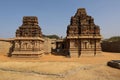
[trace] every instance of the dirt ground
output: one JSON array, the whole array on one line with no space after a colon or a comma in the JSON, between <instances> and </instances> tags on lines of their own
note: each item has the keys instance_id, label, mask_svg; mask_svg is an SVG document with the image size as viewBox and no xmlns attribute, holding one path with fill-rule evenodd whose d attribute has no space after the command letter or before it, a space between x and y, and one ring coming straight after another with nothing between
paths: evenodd
<instances>
[{"instance_id":1,"label":"dirt ground","mask_svg":"<svg viewBox=\"0 0 120 80\"><path fill-rule=\"evenodd\" d=\"M120 60L120 53L114 53L102 52L102 54L98 56L83 56L79 58L67 58L63 56L57 56L49 54L50 55L43 55L42 57L38 58L12 58L8 57L5 55L0 53L0 80L120 80L120 69L112 68L106 65L107 62L111 60Z\"/></svg>"}]
</instances>

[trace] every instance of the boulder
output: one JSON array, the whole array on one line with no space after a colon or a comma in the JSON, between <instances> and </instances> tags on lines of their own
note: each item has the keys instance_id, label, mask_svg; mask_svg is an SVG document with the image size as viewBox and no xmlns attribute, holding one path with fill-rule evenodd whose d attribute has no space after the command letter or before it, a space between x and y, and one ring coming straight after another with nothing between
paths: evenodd
<instances>
[{"instance_id":1,"label":"boulder","mask_svg":"<svg viewBox=\"0 0 120 80\"><path fill-rule=\"evenodd\" d=\"M120 69L120 60L112 60L108 62L107 61L107 65L112 67Z\"/></svg>"}]
</instances>

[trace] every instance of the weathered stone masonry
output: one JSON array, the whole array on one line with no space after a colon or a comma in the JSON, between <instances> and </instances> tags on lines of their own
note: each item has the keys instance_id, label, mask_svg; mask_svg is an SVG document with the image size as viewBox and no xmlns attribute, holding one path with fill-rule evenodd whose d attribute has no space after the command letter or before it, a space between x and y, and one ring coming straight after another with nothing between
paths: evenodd
<instances>
[{"instance_id":1,"label":"weathered stone masonry","mask_svg":"<svg viewBox=\"0 0 120 80\"><path fill-rule=\"evenodd\" d=\"M101 47L100 42L101 40L100 29L98 25L95 25L94 20L91 16L87 15L86 10L83 8L79 8L81 9L78 9L75 15L71 17L70 25L68 25L67 30L67 34L66 41L67 39L66 43L67 41L66 46L66 48L71 57L79 57L83 55L95 55L101 52Z\"/></svg>"},{"instance_id":2,"label":"weathered stone masonry","mask_svg":"<svg viewBox=\"0 0 120 80\"><path fill-rule=\"evenodd\" d=\"M25 57L37 57L43 53L43 44L44 40L42 38L42 34L40 26L38 25L38 21L37 17L33 16L26 16L24 17L23 18L23 24L19 27L20 28L16 30L16 38L14 38L14 42L13 47L14 48L12 54L12 56L20 57L24 56L23 57L27 56Z\"/></svg>"},{"instance_id":3,"label":"weathered stone masonry","mask_svg":"<svg viewBox=\"0 0 120 80\"><path fill-rule=\"evenodd\" d=\"M12 44L12 46L10 49L9 55L13 57L38 57L45 53L51 53L51 49L53 52L54 50L56 54L66 55L72 57L88 56L94 56L99 54L100 52L101 54L101 39L102 37L100 33L100 29L99 26L94 23L94 19L91 16L87 15L85 8L79 8L74 16L71 17L70 23L67 28L67 32L66 30L67 35L65 39L57 40L52 40L54 41L48 39L44 39L42 38L42 34L40 26L38 24L38 18L35 16L27 16L23 17L23 23L16 31L16 37L8 40L3 40L9 42ZM55 47L56 45L56 49Z\"/></svg>"}]
</instances>

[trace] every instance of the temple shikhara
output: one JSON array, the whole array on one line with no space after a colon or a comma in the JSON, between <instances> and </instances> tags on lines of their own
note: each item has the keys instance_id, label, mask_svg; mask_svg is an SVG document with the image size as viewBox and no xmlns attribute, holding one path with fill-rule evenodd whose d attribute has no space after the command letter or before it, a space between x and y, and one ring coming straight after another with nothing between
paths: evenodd
<instances>
[{"instance_id":1,"label":"temple shikhara","mask_svg":"<svg viewBox=\"0 0 120 80\"><path fill-rule=\"evenodd\" d=\"M63 39L51 39L43 37L42 36L42 32L40 27L38 24L38 18L35 16L24 16L23 18L23 22L21 26L16 30L16 37L8 41L12 43L12 47L10 48L10 52L9 54L13 57L37 57L42 56L42 55L47 53L48 54L55 53L57 56L57 54L67 56L73 57L90 56L95 56L101 53L101 39L102 37L100 33L100 27L94 23L94 21L93 17L88 15L85 9L86 8L79 8L75 14L75 15L71 17L70 23L67 27L66 34L67 34L65 38Z\"/></svg>"},{"instance_id":2,"label":"temple shikhara","mask_svg":"<svg viewBox=\"0 0 120 80\"><path fill-rule=\"evenodd\" d=\"M12 56L18 56L22 57L23 55L23 57L28 56L36 57L40 56L43 52L43 44L44 40L42 38L42 34L40 26L38 24L38 18L34 16L27 16L23 17L23 24L19 27L20 28L16 30L16 38L14 38L14 42Z\"/></svg>"},{"instance_id":3,"label":"temple shikhara","mask_svg":"<svg viewBox=\"0 0 120 80\"><path fill-rule=\"evenodd\" d=\"M71 17L70 24L71 25L68 25L67 29L66 44L66 48L71 57L79 57L83 55L95 55L100 53L101 51L101 43L100 45L101 40L100 29L98 25L95 25L94 20L91 16L87 15L85 8L82 8L78 9L75 15Z\"/></svg>"}]
</instances>

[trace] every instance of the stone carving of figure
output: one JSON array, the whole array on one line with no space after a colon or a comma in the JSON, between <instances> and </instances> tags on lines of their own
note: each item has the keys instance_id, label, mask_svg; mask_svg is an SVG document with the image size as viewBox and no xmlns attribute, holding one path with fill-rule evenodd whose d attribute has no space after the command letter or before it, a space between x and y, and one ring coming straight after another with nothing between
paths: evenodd
<instances>
[{"instance_id":1,"label":"stone carving of figure","mask_svg":"<svg viewBox=\"0 0 120 80\"><path fill-rule=\"evenodd\" d=\"M32 48L32 44L29 42L28 41L27 48L31 49Z\"/></svg>"},{"instance_id":2,"label":"stone carving of figure","mask_svg":"<svg viewBox=\"0 0 120 80\"><path fill-rule=\"evenodd\" d=\"M25 50L26 50L26 44L23 42L22 41L21 48Z\"/></svg>"},{"instance_id":3,"label":"stone carving of figure","mask_svg":"<svg viewBox=\"0 0 120 80\"><path fill-rule=\"evenodd\" d=\"M20 46L18 42L15 43L15 48L19 48Z\"/></svg>"}]
</instances>

